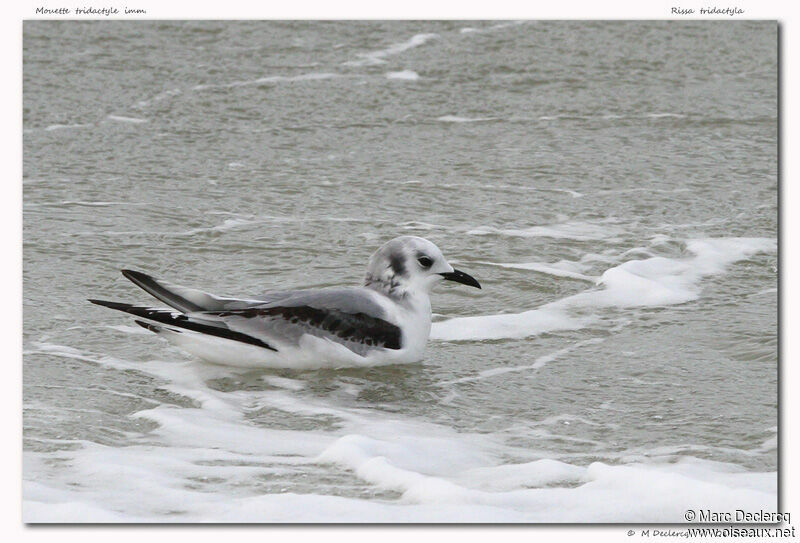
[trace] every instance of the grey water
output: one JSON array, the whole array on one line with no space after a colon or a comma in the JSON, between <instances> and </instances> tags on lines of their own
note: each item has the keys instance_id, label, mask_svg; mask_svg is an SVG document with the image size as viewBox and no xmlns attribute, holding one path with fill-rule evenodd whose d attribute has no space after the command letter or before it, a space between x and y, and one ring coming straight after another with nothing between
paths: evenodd
<instances>
[{"instance_id":1,"label":"grey water","mask_svg":"<svg viewBox=\"0 0 800 543\"><path fill-rule=\"evenodd\" d=\"M409 234L431 239L456 266L479 278L483 291L441 284L432 296L434 320L519 314L611 286L599 278L628 262L657 258L647 281L675 296L649 302L638 289L612 303L587 304L569 314L583 325L550 328L537 321L485 334L492 319L464 321L464 338L434 337L421 364L315 371L198 369L204 394L232 401L280 391L287 403L269 406L241 405L241 431L283 431L334 439L346 425L344 413L369 412L392 421L418 421L503 444L489 463L517 463L545 457L578 466L691 458L728 463L748 472L777 471L777 251L778 175L777 25L773 22L563 21L141 21L25 21L23 36L23 439L28 499L43 503L92 503L97 511L154 518L183 518L179 505L144 508L137 501L104 504L83 462L100 462L95 447L121 454L133 447L177 448L163 419L146 412L215 415L214 408L171 377L168 368L200 369L204 365L135 326L129 318L86 303L86 297L149 303L148 296L118 274L121 268L139 269L176 283L222 294L247 295L270 289L358 284L371 251L392 237ZM205 480L199 460L191 473L175 476L188 497L204 492L249 496L284 492L354 497L394 504L402 494L351 470L303 466L246 480L216 470ZM693 240L758 240L759 250L693 252ZM231 444L231 458L215 458L212 465L259 467ZM310 415L297 405L325 405L326 412ZM223 431L235 443L237 426Z\"/></svg>"}]
</instances>

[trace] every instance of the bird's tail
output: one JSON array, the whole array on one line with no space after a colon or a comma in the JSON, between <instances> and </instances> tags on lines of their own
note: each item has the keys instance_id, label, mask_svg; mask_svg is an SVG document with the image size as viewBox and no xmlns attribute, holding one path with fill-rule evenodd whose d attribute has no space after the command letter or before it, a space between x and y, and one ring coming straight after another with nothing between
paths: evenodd
<instances>
[{"instance_id":1,"label":"bird's tail","mask_svg":"<svg viewBox=\"0 0 800 543\"><path fill-rule=\"evenodd\" d=\"M123 268L122 273L125 277L144 290L158 299L183 313L202 311L216 308L211 296L205 293L160 281L144 273ZM205 301L204 297L210 298Z\"/></svg>"},{"instance_id":2,"label":"bird's tail","mask_svg":"<svg viewBox=\"0 0 800 543\"><path fill-rule=\"evenodd\" d=\"M189 315L166 309L158 309L123 303L92 299L88 299L91 303L128 313L137 317L163 325L173 331L192 331L262 347L274 351L278 351L274 347L253 336L232 330L223 322L214 318L211 314L203 315L203 313ZM137 324L157 333L161 331L160 326L137 320Z\"/></svg>"}]
</instances>

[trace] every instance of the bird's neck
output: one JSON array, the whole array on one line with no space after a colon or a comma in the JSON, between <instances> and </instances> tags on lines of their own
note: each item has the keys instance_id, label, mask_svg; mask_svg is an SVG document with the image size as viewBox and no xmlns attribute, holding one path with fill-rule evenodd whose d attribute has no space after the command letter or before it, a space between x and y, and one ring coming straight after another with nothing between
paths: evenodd
<instances>
[{"instance_id":1,"label":"bird's neck","mask_svg":"<svg viewBox=\"0 0 800 543\"><path fill-rule=\"evenodd\" d=\"M364 282L364 286L381 294L394 302L392 312L394 321L400 324L403 330L403 347L416 358L421 358L430 334L431 324L431 305L428 291L424 288L414 288L406 283L393 279L377 280L368 273Z\"/></svg>"},{"instance_id":2,"label":"bird's neck","mask_svg":"<svg viewBox=\"0 0 800 543\"><path fill-rule=\"evenodd\" d=\"M377 277L367 272L364 281L364 287L374 290L391 298L396 301L401 301L408 297L409 293L408 285L404 282L398 279L393 275L386 277Z\"/></svg>"},{"instance_id":3,"label":"bird's neck","mask_svg":"<svg viewBox=\"0 0 800 543\"><path fill-rule=\"evenodd\" d=\"M411 284L406 281L400 280L394 276L379 278L378 279L368 273L364 281L364 287L378 292L388 297L397 303L404 305L415 310L419 310L430 313L430 299L426 288Z\"/></svg>"}]
</instances>

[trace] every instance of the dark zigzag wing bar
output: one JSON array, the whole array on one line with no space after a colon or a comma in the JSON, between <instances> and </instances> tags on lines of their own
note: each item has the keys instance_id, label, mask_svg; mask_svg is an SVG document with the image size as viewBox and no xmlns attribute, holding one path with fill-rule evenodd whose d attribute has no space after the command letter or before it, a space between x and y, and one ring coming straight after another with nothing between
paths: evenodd
<instances>
[{"instance_id":1,"label":"dark zigzag wing bar","mask_svg":"<svg viewBox=\"0 0 800 543\"><path fill-rule=\"evenodd\" d=\"M323 309L307 306L251 308L210 313L220 316L239 316L245 318L252 318L273 316L282 318L291 323L302 323L314 328L327 332L342 339L362 344L396 350L401 349L402 333L400 328L390 322L361 313L348 313L333 309Z\"/></svg>"}]
</instances>

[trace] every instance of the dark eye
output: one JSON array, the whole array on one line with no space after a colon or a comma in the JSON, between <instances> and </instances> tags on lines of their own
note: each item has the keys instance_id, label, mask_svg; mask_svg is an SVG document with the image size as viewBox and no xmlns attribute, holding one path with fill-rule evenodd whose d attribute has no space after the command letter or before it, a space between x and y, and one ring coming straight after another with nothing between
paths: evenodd
<instances>
[{"instance_id":1,"label":"dark eye","mask_svg":"<svg viewBox=\"0 0 800 543\"><path fill-rule=\"evenodd\" d=\"M432 259L426 256L422 256L418 258L418 262L422 267L427 269L431 267L433 263Z\"/></svg>"}]
</instances>

